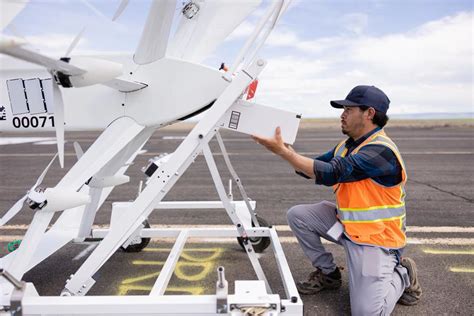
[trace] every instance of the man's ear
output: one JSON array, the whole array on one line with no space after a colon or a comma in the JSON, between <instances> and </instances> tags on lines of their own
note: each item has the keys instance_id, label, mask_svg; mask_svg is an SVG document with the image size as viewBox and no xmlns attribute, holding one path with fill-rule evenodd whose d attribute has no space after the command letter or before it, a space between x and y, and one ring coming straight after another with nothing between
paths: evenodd
<instances>
[{"instance_id":1,"label":"man's ear","mask_svg":"<svg viewBox=\"0 0 474 316\"><path fill-rule=\"evenodd\" d=\"M370 107L367 111L367 113L366 111L368 119L373 120L374 117L376 112L374 108Z\"/></svg>"}]
</instances>

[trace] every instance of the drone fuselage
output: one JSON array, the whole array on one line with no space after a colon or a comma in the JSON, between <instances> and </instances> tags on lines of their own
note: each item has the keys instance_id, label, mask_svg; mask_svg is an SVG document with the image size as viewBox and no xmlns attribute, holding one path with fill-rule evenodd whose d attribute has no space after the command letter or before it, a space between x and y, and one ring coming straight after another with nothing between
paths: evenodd
<instances>
[{"instance_id":1,"label":"drone fuselage","mask_svg":"<svg viewBox=\"0 0 474 316\"><path fill-rule=\"evenodd\" d=\"M209 107L227 86L228 82L222 77L222 73L215 69L178 59L164 58L146 65L137 65L133 63L131 55L100 56L100 58L122 63L124 71L120 79L145 84L144 88L131 92L126 92L100 84L77 88L62 88L65 117L65 131L76 131L102 130L119 117L127 116L144 126L164 126L193 115ZM50 73L35 65L10 59L12 63L1 62L5 65L0 73L1 84L0 89L0 132L41 132L54 131L54 104L52 96L52 79Z\"/></svg>"}]
</instances>

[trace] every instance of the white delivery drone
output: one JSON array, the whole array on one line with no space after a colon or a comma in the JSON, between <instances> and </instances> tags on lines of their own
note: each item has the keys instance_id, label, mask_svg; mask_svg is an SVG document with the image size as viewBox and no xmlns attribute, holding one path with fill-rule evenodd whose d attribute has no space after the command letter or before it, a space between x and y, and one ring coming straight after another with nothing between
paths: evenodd
<instances>
[{"instance_id":1,"label":"white delivery drone","mask_svg":"<svg viewBox=\"0 0 474 316\"><path fill-rule=\"evenodd\" d=\"M255 213L255 202L250 200L231 164L218 131L222 128L253 134L272 136L276 126L283 126L283 138L288 143L294 143L300 115L244 101L242 95L263 69L266 63L256 55L290 2L285 0L272 1L228 71L224 73L199 63L238 26L260 4L261 0L191 0L178 6L180 11L177 29L170 38L177 0L153 0L135 55L109 58L81 57L70 55L81 34L73 42L65 57L57 60L27 49L22 38L1 36L0 53L43 66L45 70L22 70L20 79L16 69L1 68L0 131L56 131L59 161L62 167L64 162L64 130L104 130L86 152L75 144L78 160L54 188L38 188L56 155L34 185L0 220L1 227L21 210L25 201L36 212L19 249L0 259L0 312L19 310L24 315L37 314L60 315L68 311L83 315L106 313L118 314L200 314L223 314L242 315L255 307L267 315L285 314L302 315L302 305L275 230L267 227L261 227ZM255 281L236 281L235 294L229 295L223 267L219 267L216 294L205 296L181 296L163 295L188 237L237 237L247 253L259 280ZM140 297L84 296L96 281L92 277L119 247L139 252L152 237L176 237L176 242L149 296ZM127 183L129 179L125 172L156 129L196 115L205 111L204 116L172 154L152 160L143 170L148 177L146 185L133 202L117 202L113 204L111 224L109 229L91 229L96 213L115 186ZM33 284L20 281L24 274L70 241L82 241L87 238L104 238L75 274L67 281L60 297L39 297ZM151 229L146 227L148 215L156 208L225 208L235 228L213 230L193 229ZM204 154L221 201L213 202L162 202L164 197L200 153ZM271 242L286 291L286 298L273 294L255 252L264 250ZM228 167L243 196L244 201L233 201L226 193L208 144L213 137L217 139ZM2 0L2 29L23 9L25 2ZM123 0L114 16L118 18L129 2ZM46 230L56 212L62 213L50 229Z\"/></svg>"}]
</instances>

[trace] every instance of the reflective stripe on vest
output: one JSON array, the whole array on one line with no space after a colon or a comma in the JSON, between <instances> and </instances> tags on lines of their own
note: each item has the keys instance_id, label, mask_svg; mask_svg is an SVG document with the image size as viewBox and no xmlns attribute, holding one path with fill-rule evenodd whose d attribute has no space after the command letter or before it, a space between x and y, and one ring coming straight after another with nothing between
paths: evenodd
<instances>
[{"instance_id":1,"label":"reflective stripe on vest","mask_svg":"<svg viewBox=\"0 0 474 316\"><path fill-rule=\"evenodd\" d=\"M400 184L390 187L386 187L369 178L359 181L344 183L340 183L334 186L338 208L338 216L344 227L347 236L356 243L374 245L389 248L400 248L404 247L406 243L405 228L405 207L404 198L405 196L404 185L407 179L403 160L400 155L397 146L386 135L382 129L372 135L355 149L350 154L355 154L363 147L367 145L377 144L385 146L391 149L397 158L402 169L402 180ZM335 151L335 156L345 157L347 150L344 145L345 140L336 146Z\"/></svg>"}]
</instances>

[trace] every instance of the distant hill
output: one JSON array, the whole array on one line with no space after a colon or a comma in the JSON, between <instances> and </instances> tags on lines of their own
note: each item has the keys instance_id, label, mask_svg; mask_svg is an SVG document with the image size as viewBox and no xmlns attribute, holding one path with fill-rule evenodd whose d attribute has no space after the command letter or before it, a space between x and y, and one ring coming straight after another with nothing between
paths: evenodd
<instances>
[{"instance_id":1,"label":"distant hill","mask_svg":"<svg viewBox=\"0 0 474 316\"><path fill-rule=\"evenodd\" d=\"M409 120L413 119L420 120L418 119L426 120L435 119L433 120L440 119L474 119L474 112L460 112L456 113L444 112L438 113L417 113L395 114L388 115L392 119L400 119Z\"/></svg>"}]
</instances>

